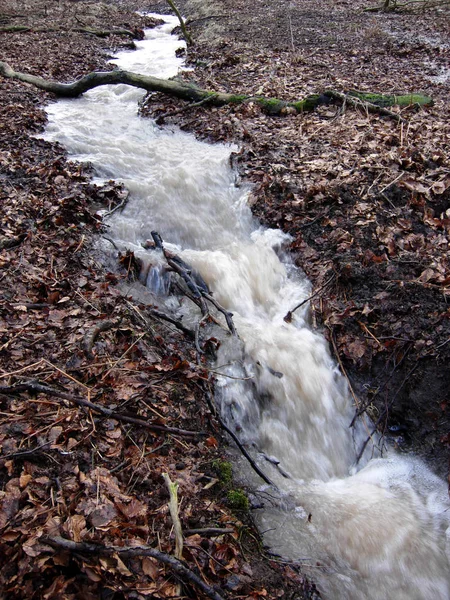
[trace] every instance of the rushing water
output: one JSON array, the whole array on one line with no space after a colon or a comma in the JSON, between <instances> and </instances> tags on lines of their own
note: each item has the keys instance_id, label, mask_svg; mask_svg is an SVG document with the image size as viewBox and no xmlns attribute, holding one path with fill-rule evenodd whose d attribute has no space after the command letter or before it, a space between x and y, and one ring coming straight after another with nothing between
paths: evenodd
<instances>
[{"instance_id":1,"label":"rushing water","mask_svg":"<svg viewBox=\"0 0 450 600\"><path fill-rule=\"evenodd\" d=\"M137 105L144 93L121 85L98 88L75 100L64 100L49 107L46 138L63 143L73 159L92 162L99 179L113 178L124 182L131 194L126 208L109 219L110 235L118 246L129 248L146 261L152 262L147 283L161 289L157 253L143 250L142 244L156 228L170 246L201 273L219 301L232 312L241 342L224 334L216 369L225 374L218 377L217 398L224 417L253 451L255 458L279 489L264 485L244 460L240 466L241 475L261 504L254 514L268 546L286 559L302 562L327 599L418 600L450 599L449 564L450 507L445 484L416 459L390 452L381 459L374 439L357 467L356 457L371 425L366 421L349 428L354 410L344 382L329 354L324 338L309 328L306 306L289 325L282 320L287 311L310 293L309 285L282 250L288 238L279 231L261 229L246 205L247 189L238 186L228 160L233 147L203 143L177 130L160 129L151 121L137 117ZM181 43L169 35L176 22L169 16L166 24L148 32L146 41L137 43L138 51L119 53L114 62L127 70L164 77L174 76L183 64L174 54ZM199 319L194 311L185 319Z\"/></svg>"}]
</instances>

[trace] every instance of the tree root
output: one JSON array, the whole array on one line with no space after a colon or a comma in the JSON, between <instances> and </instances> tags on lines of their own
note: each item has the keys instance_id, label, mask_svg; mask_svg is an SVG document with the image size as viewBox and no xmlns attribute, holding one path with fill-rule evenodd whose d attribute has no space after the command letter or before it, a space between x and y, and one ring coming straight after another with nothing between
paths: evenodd
<instances>
[{"instance_id":1,"label":"tree root","mask_svg":"<svg viewBox=\"0 0 450 600\"><path fill-rule=\"evenodd\" d=\"M301 100L294 102L289 102L275 98L269 98L261 96L251 96L216 92L202 89L191 84L174 80L165 80L150 76L146 76L122 70L116 70L108 72L93 72L71 83L60 83L25 73L16 72L6 63L0 61L0 76L28 83L48 92L65 97L76 97L97 86L124 84L150 91L156 91L191 102L199 102L208 100L208 106L236 105L253 102L270 115L282 115L300 113L307 111L312 111L321 104L327 104L332 100L345 101L366 111L380 114L393 119L397 122L403 120L399 115L388 110L385 106L408 106L413 105L426 106L434 104L432 98L418 94L394 95L372 94L357 92L346 94L332 90L326 90L321 94L313 94Z\"/></svg>"},{"instance_id":2,"label":"tree root","mask_svg":"<svg viewBox=\"0 0 450 600\"><path fill-rule=\"evenodd\" d=\"M57 536L46 537L41 539L42 543L46 544L54 548L60 549L70 553L83 554L98 556L112 556L117 555L121 558L130 558L148 556L171 567L172 570L182 579L186 580L195 585L204 592L207 596L213 600L225 600L212 586L207 584L181 561L169 555L149 546L123 547L117 547L103 546L98 544L82 542L76 542Z\"/></svg>"}]
</instances>

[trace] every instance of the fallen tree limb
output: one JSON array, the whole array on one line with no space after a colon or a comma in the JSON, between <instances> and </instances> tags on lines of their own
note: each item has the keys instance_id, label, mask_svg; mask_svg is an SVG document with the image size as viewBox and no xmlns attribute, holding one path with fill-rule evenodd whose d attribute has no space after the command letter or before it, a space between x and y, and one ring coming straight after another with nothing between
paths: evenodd
<instances>
[{"instance_id":1,"label":"fallen tree limb","mask_svg":"<svg viewBox=\"0 0 450 600\"><path fill-rule=\"evenodd\" d=\"M26 234L22 234L22 235L14 237L9 238L7 237L0 237L0 250L6 249L10 249L16 247L22 243L25 239L27 237Z\"/></svg>"},{"instance_id":2,"label":"fallen tree limb","mask_svg":"<svg viewBox=\"0 0 450 600\"><path fill-rule=\"evenodd\" d=\"M186 295L196 303L200 307L202 314L202 321L210 315L205 299L209 302L220 312L224 315L228 328L233 335L238 336L232 318L233 315L222 306L218 301L214 299L206 283L198 272L185 262L177 255L169 251L164 248L162 239L158 232L152 230L151 234L154 241L154 247L162 252L166 260L169 267L181 277L186 284L189 291ZM199 351L198 340L198 327L195 336L197 350ZM151 246L146 244L145 246L148 250Z\"/></svg>"},{"instance_id":3,"label":"fallen tree limb","mask_svg":"<svg viewBox=\"0 0 450 600\"><path fill-rule=\"evenodd\" d=\"M441 6L450 5L450 0L410 0L403 3L399 3L398 0L386 0L383 4L376 6L365 8L363 12L392 12L397 11L399 12L411 10L411 11L437 8Z\"/></svg>"},{"instance_id":4,"label":"fallen tree limb","mask_svg":"<svg viewBox=\"0 0 450 600\"><path fill-rule=\"evenodd\" d=\"M147 311L149 314L155 317L168 322L172 324L190 338L193 339L195 338L195 332L183 325L182 321L176 319L157 309L153 308L148 308Z\"/></svg>"},{"instance_id":5,"label":"fallen tree limb","mask_svg":"<svg viewBox=\"0 0 450 600\"><path fill-rule=\"evenodd\" d=\"M87 34L92 35L96 37L105 38L111 35L120 35L129 37L133 39L143 39L144 35L142 31L138 30L133 31L125 29L102 30L89 27L86 26L74 29L74 31Z\"/></svg>"},{"instance_id":6,"label":"fallen tree limb","mask_svg":"<svg viewBox=\"0 0 450 600\"><path fill-rule=\"evenodd\" d=\"M176 544L175 553L175 557L178 559L182 559L183 549L183 535L181 523L179 517L178 490L178 482L172 482L167 472L162 474L169 492L170 499L169 504L169 510L174 528Z\"/></svg>"},{"instance_id":7,"label":"fallen tree limb","mask_svg":"<svg viewBox=\"0 0 450 600\"><path fill-rule=\"evenodd\" d=\"M278 488L260 468L255 461L250 455L235 433L225 424L214 407L212 397L209 391L204 386L200 386L203 392L207 401L211 413L217 420L220 425L230 436L234 441L255 472L259 475L264 482L276 488Z\"/></svg>"},{"instance_id":8,"label":"fallen tree limb","mask_svg":"<svg viewBox=\"0 0 450 600\"><path fill-rule=\"evenodd\" d=\"M1 27L0 28L0 32L3 33L12 33L23 32L27 32L31 31L31 28L27 26L15 25L6 25Z\"/></svg>"},{"instance_id":9,"label":"fallen tree limb","mask_svg":"<svg viewBox=\"0 0 450 600\"><path fill-rule=\"evenodd\" d=\"M190 102L199 102L208 100L208 105L213 106L236 105L253 102L262 108L267 113L273 115L284 115L312 111L321 104L326 104L333 100L345 101L367 111L382 114L398 121L402 118L387 110L386 106L406 106L413 105L426 106L434 104L432 98L418 94L390 95L356 92L345 94L331 90L326 90L321 94L312 94L301 100L290 102L274 98L226 93L205 90L191 84L174 80L166 80L122 70L116 70L108 72L93 72L71 83L62 83L45 79L34 75L14 71L7 63L0 61L0 74L4 77L33 85L38 88L65 97L77 97L89 90L104 85L124 84L150 91L159 92Z\"/></svg>"},{"instance_id":10,"label":"fallen tree limb","mask_svg":"<svg viewBox=\"0 0 450 600\"><path fill-rule=\"evenodd\" d=\"M121 558L129 558L149 556L164 564L168 565L181 578L194 584L213 600L225 600L212 586L207 584L181 561L152 547L147 546L125 547L119 547L103 546L98 544L82 542L76 542L57 536L48 537L41 538L42 543L46 544L54 548L60 549L71 553L84 554L98 556L112 556L117 555Z\"/></svg>"},{"instance_id":11,"label":"fallen tree limb","mask_svg":"<svg viewBox=\"0 0 450 600\"><path fill-rule=\"evenodd\" d=\"M51 387L37 381L31 381L25 383L8 386L0 386L0 394L5 394L16 395L25 392L38 394L41 393L66 400L74 404L87 408L103 415L123 422L137 425L153 431L169 433L189 437L201 437L209 435L204 432L189 431L168 426L159 425L155 425L141 418L127 416L69 393Z\"/></svg>"},{"instance_id":12,"label":"fallen tree limb","mask_svg":"<svg viewBox=\"0 0 450 600\"><path fill-rule=\"evenodd\" d=\"M83 347L85 355L89 358L92 358L92 350L95 342L99 334L112 328L119 323L115 322L117 321L104 320L86 334L83 341Z\"/></svg>"}]
</instances>

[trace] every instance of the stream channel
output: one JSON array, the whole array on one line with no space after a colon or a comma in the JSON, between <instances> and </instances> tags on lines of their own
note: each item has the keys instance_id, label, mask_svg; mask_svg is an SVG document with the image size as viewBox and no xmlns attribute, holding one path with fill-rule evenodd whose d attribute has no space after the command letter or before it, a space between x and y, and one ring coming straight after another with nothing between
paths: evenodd
<instances>
[{"instance_id":1,"label":"stream channel","mask_svg":"<svg viewBox=\"0 0 450 600\"><path fill-rule=\"evenodd\" d=\"M368 420L349 426L355 411L345 383L330 355L325 339L309 327L307 303L296 313L292 323L284 323L283 316L310 293L310 285L283 249L289 239L280 231L261 228L246 205L249 188L240 185L229 161L233 146L207 144L175 129L162 129L150 120L138 117L138 104L145 92L121 85L99 87L78 99L60 101L47 108L49 121L44 138L64 144L71 159L93 164L98 181L121 180L131 193L127 206L108 219L109 235L121 249L128 248L150 265L147 286L160 296L160 304L183 315L183 322L194 324L200 319L198 310L164 297L166 282L159 252L143 250L142 244L154 229L160 233L167 248L174 251L201 273L217 300L232 312L240 340L224 332L215 370L225 374L217 377L216 398L224 419L253 453L255 459L277 487L265 485L238 452L235 457L239 477L254 498L254 518L268 547L283 558L302 563L304 571L316 582L325 600L434 600L450 598L450 507L446 485L418 459L389 450L380 455L377 438L370 442L357 466L356 458L372 427ZM184 64L174 51L184 44L169 34L178 22L172 17L164 17L167 23L147 32L145 41L135 43L138 50L119 53L112 62L124 69L163 78L174 77ZM111 253L113 247L106 241L104 253Z\"/></svg>"}]
</instances>

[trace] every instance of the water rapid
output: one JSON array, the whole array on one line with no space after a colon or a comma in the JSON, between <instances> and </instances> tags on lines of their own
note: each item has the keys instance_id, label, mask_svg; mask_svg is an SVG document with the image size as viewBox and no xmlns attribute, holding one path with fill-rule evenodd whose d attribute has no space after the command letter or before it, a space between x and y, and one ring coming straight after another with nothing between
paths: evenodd
<instances>
[{"instance_id":1,"label":"water rapid","mask_svg":"<svg viewBox=\"0 0 450 600\"><path fill-rule=\"evenodd\" d=\"M325 339L309 327L307 307L297 313L291 325L282 320L287 311L309 294L310 285L282 250L289 238L280 231L264 229L254 220L246 203L248 189L239 185L229 163L232 146L206 144L179 130L163 129L136 114L142 91L120 85L96 88L79 99L61 101L48 107L49 121L45 137L65 145L72 159L93 164L98 180L120 179L131 192L126 208L109 219L109 235L119 247L128 248L151 264L147 283L155 289L161 288L157 259L141 247L153 229L159 231L166 243L201 273L220 303L233 312L240 340L224 335L217 362L217 399L224 418L252 450L261 467L277 485L278 489L264 485L241 457L236 456L241 477L256 498L255 518L270 549L288 560L302 562L326 599L355 600L442 600L450 598L449 535L450 507L446 485L416 458L401 456L391 450L381 458L375 438L358 465L355 461L371 423L362 421L349 429L354 410L343 379L330 356ZM146 40L137 43L137 51L120 52L112 62L131 71L167 78L176 75L183 62L174 55L182 43L169 35L177 21L165 16L166 24L147 32ZM184 315L185 319L198 320L195 311Z\"/></svg>"}]
</instances>

